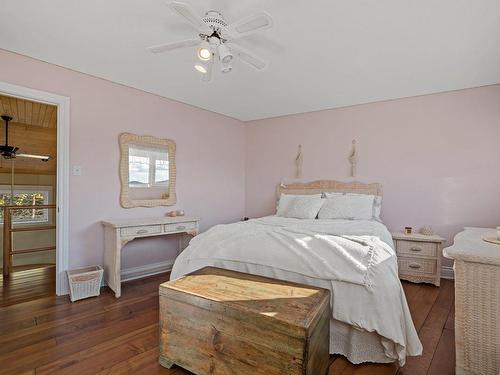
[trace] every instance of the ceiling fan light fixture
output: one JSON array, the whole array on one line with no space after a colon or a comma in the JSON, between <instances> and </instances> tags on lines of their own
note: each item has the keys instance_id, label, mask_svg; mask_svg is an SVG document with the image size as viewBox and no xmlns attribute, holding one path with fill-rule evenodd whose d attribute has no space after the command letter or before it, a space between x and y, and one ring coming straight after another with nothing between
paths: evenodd
<instances>
[{"instance_id":1,"label":"ceiling fan light fixture","mask_svg":"<svg viewBox=\"0 0 500 375\"><path fill-rule=\"evenodd\" d=\"M197 56L199 60L203 61L207 61L211 60L212 56L212 51L211 51L209 43L206 41L204 41L198 49L197 52Z\"/></svg>"},{"instance_id":2,"label":"ceiling fan light fixture","mask_svg":"<svg viewBox=\"0 0 500 375\"><path fill-rule=\"evenodd\" d=\"M217 53L218 51L220 61L225 64L227 64L231 62L233 58L233 56L229 48L224 44L220 44L217 48Z\"/></svg>"},{"instance_id":3,"label":"ceiling fan light fixture","mask_svg":"<svg viewBox=\"0 0 500 375\"><path fill-rule=\"evenodd\" d=\"M223 63L222 61L221 66L220 70L222 72L220 73L226 74L231 72L232 70L232 65L229 63Z\"/></svg>"},{"instance_id":4,"label":"ceiling fan light fixture","mask_svg":"<svg viewBox=\"0 0 500 375\"><path fill-rule=\"evenodd\" d=\"M169 0L168 5L171 10L181 17L198 31L193 38L154 46L147 48L154 53L161 53L188 47L196 47L196 59L194 67L202 75L201 80L205 82L212 82L214 64L219 63L220 72L224 74L232 72L232 62L236 57L260 72L267 67L267 63L238 45L236 40L269 28L273 26L273 20L268 14L263 12L251 15L233 23L228 23L221 12L213 10L208 10L203 17L199 17L189 4L182 3L181 0Z\"/></svg>"},{"instance_id":5,"label":"ceiling fan light fixture","mask_svg":"<svg viewBox=\"0 0 500 375\"><path fill-rule=\"evenodd\" d=\"M218 37L212 36L208 38L208 42L210 47L214 50L221 44L221 40Z\"/></svg>"},{"instance_id":6,"label":"ceiling fan light fixture","mask_svg":"<svg viewBox=\"0 0 500 375\"><path fill-rule=\"evenodd\" d=\"M198 63L194 65L194 68L199 72L203 74L207 74L208 70L206 66L200 63Z\"/></svg>"}]
</instances>

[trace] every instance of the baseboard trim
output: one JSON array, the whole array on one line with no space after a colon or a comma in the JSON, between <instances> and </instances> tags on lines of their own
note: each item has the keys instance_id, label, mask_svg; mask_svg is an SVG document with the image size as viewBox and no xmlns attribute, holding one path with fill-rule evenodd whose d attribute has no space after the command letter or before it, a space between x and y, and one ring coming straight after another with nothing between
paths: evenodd
<instances>
[{"instance_id":1,"label":"baseboard trim","mask_svg":"<svg viewBox=\"0 0 500 375\"><path fill-rule=\"evenodd\" d=\"M441 278L454 280L454 272L453 267L447 266L442 266L441 273Z\"/></svg>"},{"instance_id":2,"label":"baseboard trim","mask_svg":"<svg viewBox=\"0 0 500 375\"><path fill-rule=\"evenodd\" d=\"M157 274L171 271L171 270L174 263L172 260L168 261L150 264L142 266L125 269L121 270L121 276L122 282L127 281L133 280L145 277L152 276Z\"/></svg>"},{"instance_id":3,"label":"baseboard trim","mask_svg":"<svg viewBox=\"0 0 500 375\"><path fill-rule=\"evenodd\" d=\"M157 274L171 271L174 263L173 261L165 261L132 268L125 269L121 271L121 276L122 282L152 276ZM441 270L441 278L448 279L454 279L454 272L453 267L447 266L443 266Z\"/></svg>"}]
</instances>

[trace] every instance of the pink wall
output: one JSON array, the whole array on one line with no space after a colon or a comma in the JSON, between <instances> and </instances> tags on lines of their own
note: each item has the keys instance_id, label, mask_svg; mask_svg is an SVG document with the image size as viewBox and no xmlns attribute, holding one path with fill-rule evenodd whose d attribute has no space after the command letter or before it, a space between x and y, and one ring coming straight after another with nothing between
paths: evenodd
<instances>
[{"instance_id":1,"label":"pink wall","mask_svg":"<svg viewBox=\"0 0 500 375\"><path fill-rule=\"evenodd\" d=\"M236 221L244 215L244 125L236 120L66 69L0 50L0 80L10 83L71 97L70 164L82 166L82 176L70 176L70 267L95 263L102 264L103 248L103 234L100 220L105 219L162 215L168 210L182 208L188 215L202 218L201 228L205 229L217 223ZM175 207L122 209L119 204L119 188L118 167L119 159L118 136L122 131L174 139L177 144L177 185L178 203ZM132 267L171 259L175 252L175 242L162 239L148 240L129 243L124 250L124 268Z\"/></svg>"},{"instance_id":2,"label":"pink wall","mask_svg":"<svg viewBox=\"0 0 500 375\"><path fill-rule=\"evenodd\" d=\"M347 159L352 139L357 139L359 156L357 180L365 182L381 182L384 187L383 220L391 230L399 230L408 224L417 228L425 224L432 225L436 232L449 239L464 226L495 226L500 224L500 85L391 101L256 121L247 124L246 203L247 215L253 217L274 213L275 186L283 178L290 182L294 180L294 160L298 144L302 144L304 157L302 181L321 179L349 180L349 167Z\"/></svg>"},{"instance_id":3,"label":"pink wall","mask_svg":"<svg viewBox=\"0 0 500 375\"><path fill-rule=\"evenodd\" d=\"M294 160L298 144L302 144L304 153L303 180L326 179L348 180L349 167L346 160L353 137L358 140L359 162L357 179L366 182L377 181L384 185L383 219L393 231L408 225L418 227L425 224L432 225L437 232L449 239L464 225L487 226L500 225L500 146L500 85L264 120L244 124L236 120L32 59L0 50L0 80L71 97L71 125L70 164L82 166L83 176L70 176L70 263L71 267L93 263L102 263L102 219L161 215L172 208L182 208L190 215L201 217L202 230L217 223L236 221L245 214L253 217L274 213L275 186L283 177L287 181L294 181ZM174 139L177 143L178 204L171 208L124 209L119 206L118 151L118 134L124 131ZM172 259L176 243L163 239L131 242L124 250L124 268Z\"/></svg>"}]
</instances>

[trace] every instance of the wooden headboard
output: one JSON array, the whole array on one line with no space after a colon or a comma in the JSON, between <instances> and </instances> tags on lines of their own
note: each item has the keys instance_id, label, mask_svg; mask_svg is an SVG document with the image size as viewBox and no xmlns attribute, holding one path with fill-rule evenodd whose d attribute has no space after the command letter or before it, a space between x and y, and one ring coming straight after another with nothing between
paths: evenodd
<instances>
[{"instance_id":1,"label":"wooden headboard","mask_svg":"<svg viewBox=\"0 0 500 375\"><path fill-rule=\"evenodd\" d=\"M332 180L320 180L316 181L303 183L292 183L284 185L280 184L278 185L277 190L278 197L282 194L301 195L316 194L326 192L355 193L371 195L382 196L382 185L379 183L363 183L355 181L351 182L343 182Z\"/></svg>"}]
</instances>

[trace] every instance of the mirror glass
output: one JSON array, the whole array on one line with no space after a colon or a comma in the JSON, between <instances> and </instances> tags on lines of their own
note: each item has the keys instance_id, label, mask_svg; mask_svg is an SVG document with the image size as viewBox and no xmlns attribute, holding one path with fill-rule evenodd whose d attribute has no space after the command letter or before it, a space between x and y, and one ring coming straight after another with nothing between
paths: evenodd
<instances>
[{"instance_id":1,"label":"mirror glass","mask_svg":"<svg viewBox=\"0 0 500 375\"><path fill-rule=\"evenodd\" d=\"M164 205L171 205L175 204L175 142L168 139L161 139L150 136L140 136L128 133L123 133L120 137L121 158L120 165L121 180L122 182L121 203L123 207L150 207Z\"/></svg>"}]
</instances>

